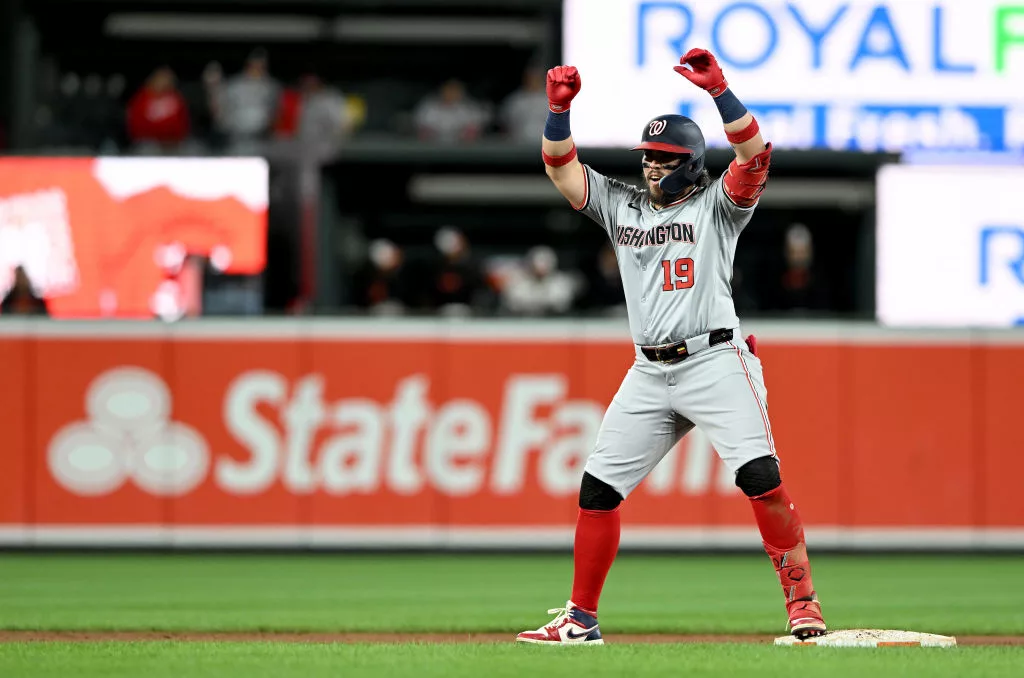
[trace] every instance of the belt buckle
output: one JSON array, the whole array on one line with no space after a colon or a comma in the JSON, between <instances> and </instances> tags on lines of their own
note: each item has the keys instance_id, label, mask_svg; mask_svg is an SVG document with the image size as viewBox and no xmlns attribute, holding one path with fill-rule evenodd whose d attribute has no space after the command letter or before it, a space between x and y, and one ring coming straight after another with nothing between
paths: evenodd
<instances>
[{"instance_id":1,"label":"belt buckle","mask_svg":"<svg viewBox=\"0 0 1024 678\"><path fill-rule=\"evenodd\" d=\"M686 345L684 341L677 345L656 349L656 356L660 362L670 364L681 361L687 357Z\"/></svg>"}]
</instances>

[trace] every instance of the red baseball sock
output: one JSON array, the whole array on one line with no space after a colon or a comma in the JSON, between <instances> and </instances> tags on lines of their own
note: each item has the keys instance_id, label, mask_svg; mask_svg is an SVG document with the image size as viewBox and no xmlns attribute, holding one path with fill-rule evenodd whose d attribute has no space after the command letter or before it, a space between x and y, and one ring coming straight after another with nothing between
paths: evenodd
<instances>
[{"instance_id":1,"label":"red baseball sock","mask_svg":"<svg viewBox=\"0 0 1024 678\"><path fill-rule=\"evenodd\" d=\"M620 538L620 519L619 508L609 511L580 509L575 533L574 550L574 576L571 602L586 612L596 616L599 600L604 583L616 556Z\"/></svg>"},{"instance_id":2,"label":"red baseball sock","mask_svg":"<svg viewBox=\"0 0 1024 678\"><path fill-rule=\"evenodd\" d=\"M784 486L780 486L771 491L750 499L765 549L773 563L788 601L810 598L814 593L801 518Z\"/></svg>"}]
</instances>

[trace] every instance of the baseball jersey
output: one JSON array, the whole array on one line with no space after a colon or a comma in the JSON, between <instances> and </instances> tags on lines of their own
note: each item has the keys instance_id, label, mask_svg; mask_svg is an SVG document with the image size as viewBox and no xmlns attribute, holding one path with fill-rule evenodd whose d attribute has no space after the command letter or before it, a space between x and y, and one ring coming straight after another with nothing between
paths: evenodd
<instances>
[{"instance_id":1,"label":"baseball jersey","mask_svg":"<svg viewBox=\"0 0 1024 678\"><path fill-rule=\"evenodd\" d=\"M736 328L739 324L732 299L731 282L736 244L741 231L751 218L754 208L737 206L725 194L721 176L706 188L696 190L686 197L656 210L651 206L648 191L604 176L585 165L586 191L583 205L576 208L602 226L614 244L623 285L631 334L635 344L648 346L674 343L720 328Z\"/></svg>"}]
</instances>

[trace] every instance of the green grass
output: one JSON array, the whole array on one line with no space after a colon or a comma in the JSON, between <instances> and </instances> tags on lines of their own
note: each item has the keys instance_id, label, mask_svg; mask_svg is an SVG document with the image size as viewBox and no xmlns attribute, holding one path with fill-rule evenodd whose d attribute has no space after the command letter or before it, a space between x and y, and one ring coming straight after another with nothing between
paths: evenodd
<instances>
[{"instance_id":1,"label":"green grass","mask_svg":"<svg viewBox=\"0 0 1024 678\"><path fill-rule=\"evenodd\" d=\"M0 645L0 671L4 677L105 678L133 677L168 678L238 675L247 678L348 678L413 675L422 678L578 675L595 676L685 676L689 677L746 675L760 678L804 676L927 676L932 677L1019 676L1024 660L1024 647L971 647L944 649L885 648L873 650L798 648L746 645L639 645L585 649L519 647L512 645L340 645L147 642L143 643L23 643Z\"/></svg>"},{"instance_id":2,"label":"green grass","mask_svg":"<svg viewBox=\"0 0 1024 678\"><path fill-rule=\"evenodd\" d=\"M546 608L561 605L569 595L572 557L565 555L519 556L497 555L140 555L136 554L68 555L0 554L0 628L50 630L473 631L513 632L547 622ZM831 627L900 628L950 634L1024 634L1024 557L819 556L813 560L815 582ZM622 555L613 568L601 606L602 630L612 640L615 633L658 632L784 633L785 620L781 594L766 556L652 556Z\"/></svg>"}]
</instances>

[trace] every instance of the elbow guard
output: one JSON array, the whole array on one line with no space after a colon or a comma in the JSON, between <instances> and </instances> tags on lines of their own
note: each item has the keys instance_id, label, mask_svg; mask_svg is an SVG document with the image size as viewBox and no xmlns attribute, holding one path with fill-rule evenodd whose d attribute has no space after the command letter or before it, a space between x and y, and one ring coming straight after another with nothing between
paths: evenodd
<instances>
[{"instance_id":1,"label":"elbow guard","mask_svg":"<svg viewBox=\"0 0 1024 678\"><path fill-rule=\"evenodd\" d=\"M741 207L750 207L755 204L766 186L772 148L771 143L767 143L765 150L755 156L746 163L740 164L735 159L730 163L723 181L724 190L732 202Z\"/></svg>"}]
</instances>

